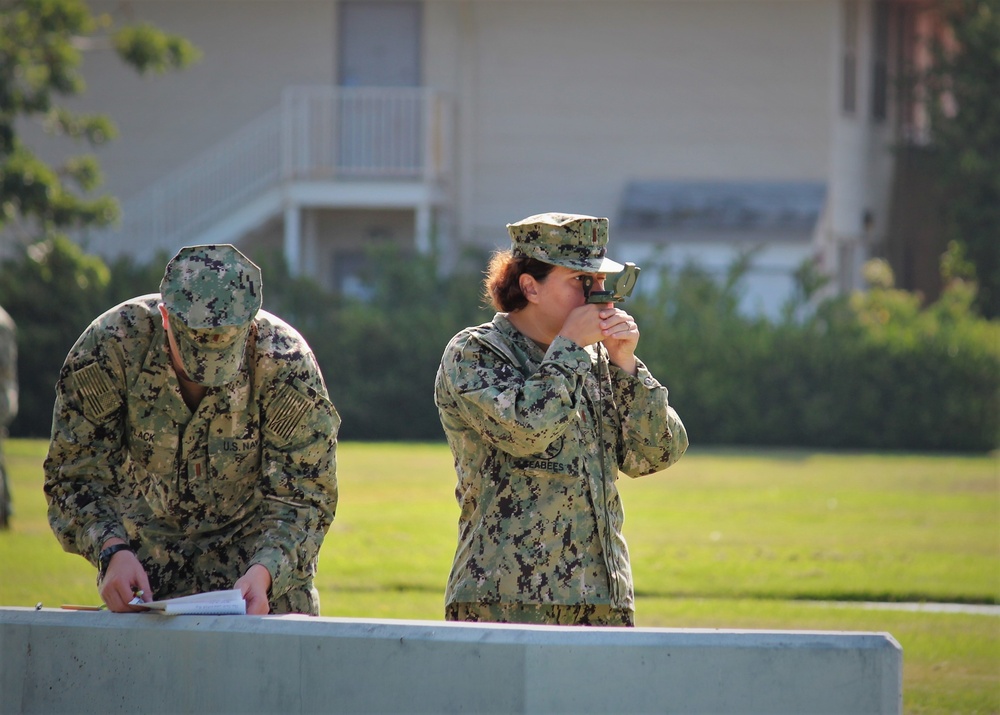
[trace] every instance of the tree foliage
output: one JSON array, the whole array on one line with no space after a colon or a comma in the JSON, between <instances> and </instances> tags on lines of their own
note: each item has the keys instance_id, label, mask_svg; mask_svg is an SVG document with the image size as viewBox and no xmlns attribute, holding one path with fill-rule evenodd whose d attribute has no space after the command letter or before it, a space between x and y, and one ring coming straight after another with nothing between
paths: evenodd
<instances>
[{"instance_id":1,"label":"tree foliage","mask_svg":"<svg viewBox=\"0 0 1000 715\"><path fill-rule=\"evenodd\" d=\"M955 47L940 43L935 47L935 64L925 80L927 84L933 146L939 180L948 198L945 208L947 238L962 245L969 260L975 267L980 286L976 304L982 315L1000 317L1000 0L953 0L944 5L945 18L954 38Z\"/></svg>"},{"instance_id":2,"label":"tree foliage","mask_svg":"<svg viewBox=\"0 0 1000 715\"><path fill-rule=\"evenodd\" d=\"M11 431L21 434L22 425L31 436L47 436L55 396L54 387L62 363L70 348L91 320L108 308L109 267L99 257L87 255L67 237L57 236L33 243L25 249L19 259L6 261L0 267L0 302L17 323L20 408Z\"/></svg>"},{"instance_id":3,"label":"tree foliage","mask_svg":"<svg viewBox=\"0 0 1000 715\"><path fill-rule=\"evenodd\" d=\"M739 274L719 283L695 264L661 274L656 292L641 295L627 307L643 330L638 354L665 385L695 444L757 445L912 450L990 450L1000 445L1000 324L979 317L972 308L976 285L960 276L966 268L954 244L942 260L945 287L938 301L925 306L920 295L895 288L891 268L879 259L864 266L870 290L824 301L806 314L791 307L780 322L745 316L738 311Z\"/></svg>"},{"instance_id":4,"label":"tree foliage","mask_svg":"<svg viewBox=\"0 0 1000 715\"><path fill-rule=\"evenodd\" d=\"M665 385L695 444L761 445L840 448L986 451L1000 446L1000 323L980 318L972 308L977 289L956 243L941 262L945 289L937 300L927 306L918 294L895 288L891 271L883 261L869 262L864 272L871 289L821 303L815 311L800 311L793 305L777 323L738 312L746 263L738 262L720 282L694 264L658 275L651 266L643 275L643 288L625 304L642 329L638 354ZM342 421L343 439L388 440L435 440L444 438L433 401L433 382L444 347L456 332L493 316L480 302L481 273L466 270L443 279L433 258L381 250L372 254L365 301L334 296L307 279L290 276L279 255L253 255L264 275L264 307L298 328L313 348ZM67 351L91 319L128 297L156 291L167 256L148 266L119 261L109 267L62 237L32 245L19 259L0 263L0 304L8 305L19 325L23 408L11 428L17 436L43 436L48 433L56 376ZM803 270L802 296L809 294L813 279Z\"/></svg>"},{"instance_id":5,"label":"tree foliage","mask_svg":"<svg viewBox=\"0 0 1000 715\"><path fill-rule=\"evenodd\" d=\"M107 115L72 112L59 102L85 92L85 83L81 73L81 52L88 47L109 43L124 62L140 73L159 73L188 65L198 58L198 50L185 39L165 33L147 24L117 24L110 15L93 15L84 0L0 0L0 229L16 229L25 242L49 236L54 232L91 225L104 226L118 219L118 204L111 196L93 195L103 179L95 156L84 153L69 158L59 166L48 166L18 135L19 121L37 122L50 134L65 136L94 148L114 138L116 127Z\"/></svg>"},{"instance_id":6,"label":"tree foliage","mask_svg":"<svg viewBox=\"0 0 1000 715\"><path fill-rule=\"evenodd\" d=\"M311 306L325 306L318 314L312 309L313 320L306 320L300 328L315 351L332 398L343 420L341 435L346 439L389 440L410 439L431 440L443 437L433 398L434 379L445 345L461 328L488 320L494 311L481 308L479 275L455 274L445 279L439 274L437 258L427 255L418 255L378 246L369 252L368 269L364 275L368 298L314 301ZM280 297L273 310L283 317Z\"/></svg>"}]
</instances>

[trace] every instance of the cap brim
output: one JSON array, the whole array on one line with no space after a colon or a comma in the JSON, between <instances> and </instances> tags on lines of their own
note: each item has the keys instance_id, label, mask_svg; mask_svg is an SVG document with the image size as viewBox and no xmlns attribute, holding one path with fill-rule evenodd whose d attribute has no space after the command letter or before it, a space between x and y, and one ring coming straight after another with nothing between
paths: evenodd
<instances>
[{"instance_id":1,"label":"cap brim","mask_svg":"<svg viewBox=\"0 0 1000 715\"><path fill-rule=\"evenodd\" d=\"M596 273L613 274L621 272L625 269L624 265L606 257L595 260L596 266L592 272Z\"/></svg>"},{"instance_id":2,"label":"cap brim","mask_svg":"<svg viewBox=\"0 0 1000 715\"><path fill-rule=\"evenodd\" d=\"M229 383L238 375L243 362L249 325L239 331L237 335L226 342L225 347L215 347L197 342L192 338L187 329L174 318L171 322L172 332L178 349L180 362L189 380L198 384L208 386L219 386Z\"/></svg>"},{"instance_id":3,"label":"cap brim","mask_svg":"<svg viewBox=\"0 0 1000 715\"><path fill-rule=\"evenodd\" d=\"M514 246L515 255L523 255L542 262L588 273L597 273L612 274L622 272L626 266L604 256L593 255L597 253L588 247L570 246L548 246L536 244L536 245Z\"/></svg>"}]
</instances>

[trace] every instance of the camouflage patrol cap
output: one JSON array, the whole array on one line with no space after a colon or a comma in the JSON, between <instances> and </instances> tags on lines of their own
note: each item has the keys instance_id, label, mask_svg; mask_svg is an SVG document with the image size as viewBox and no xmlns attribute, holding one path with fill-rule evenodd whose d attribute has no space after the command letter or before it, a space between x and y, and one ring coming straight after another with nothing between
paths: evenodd
<instances>
[{"instance_id":1,"label":"camouflage patrol cap","mask_svg":"<svg viewBox=\"0 0 1000 715\"><path fill-rule=\"evenodd\" d=\"M583 215L556 213L545 213L531 216L506 226L513 244L514 255L523 255L548 263L590 273L618 273L624 269L623 265L606 257L606 248L608 241L608 219Z\"/></svg>"},{"instance_id":2,"label":"camouflage patrol cap","mask_svg":"<svg viewBox=\"0 0 1000 715\"><path fill-rule=\"evenodd\" d=\"M203 245L183 247L168 264L160 286L161 299L168 311L168 320L178 348L181 364L189 379L201 385L218 386L231 381L238 373L242 365L249 329L262 304L260 269L232 245Z\"/></svg>"}]
</instances>

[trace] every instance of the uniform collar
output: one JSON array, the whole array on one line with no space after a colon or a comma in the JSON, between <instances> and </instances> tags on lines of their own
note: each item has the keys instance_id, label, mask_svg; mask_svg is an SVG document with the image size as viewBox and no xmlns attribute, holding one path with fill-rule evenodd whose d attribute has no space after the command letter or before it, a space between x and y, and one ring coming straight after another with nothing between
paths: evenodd
<instances>
[{"instance_id":1,"label":"uniform collar","mask_svg":"<svg viewBox=\"0 0 1000 715\"><path fill-rule=\"evenodd\" d=\"M180 394L177 377L170 362L165 333L161 325L154 335L153 342L148 350L138 379L134 387L134 394L140 396L145 401L158 404L158 408L168 414L177 422L186 423L191 416ZM234 380L220 387L209 387L203 401L213 400L219 412L241 411L245 409L249 399L249 374L245 363Z\"/></svg>"}]
</instances>

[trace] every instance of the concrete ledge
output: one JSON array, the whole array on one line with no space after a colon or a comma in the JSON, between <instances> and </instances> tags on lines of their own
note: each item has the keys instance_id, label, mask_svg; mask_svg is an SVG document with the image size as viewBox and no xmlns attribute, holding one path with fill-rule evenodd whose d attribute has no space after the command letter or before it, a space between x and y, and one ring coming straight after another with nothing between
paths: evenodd
<instances>
[{"instance_id":1,"label":"concrete ledge","mask_svg":"<svg viewBox=\"0 0 1000 715\"><path fill-rule=\"evenodd\" d=\"M902 650L888 633L590 628L459 624L431 621L400 621L278 616L172 616L0 608L0 713L713 713L791 713L901 713Z\"/></svg>"}]
</instances>

